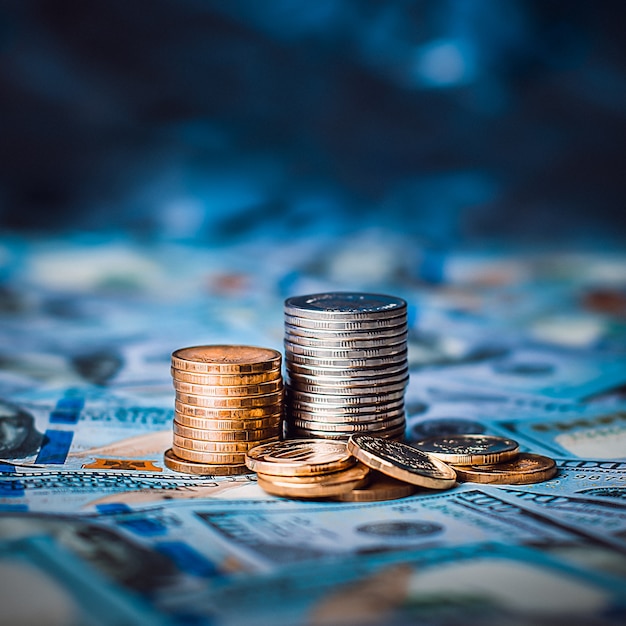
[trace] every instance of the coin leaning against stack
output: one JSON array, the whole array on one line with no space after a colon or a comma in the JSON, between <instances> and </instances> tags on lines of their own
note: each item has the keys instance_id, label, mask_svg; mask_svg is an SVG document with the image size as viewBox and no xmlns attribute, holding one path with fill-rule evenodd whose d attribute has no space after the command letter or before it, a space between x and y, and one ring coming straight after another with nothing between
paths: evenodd
<instances>
[{"instance_id":1,"label":"coin leaning against stack","mask_svg":"<svg viewBox=\"0 0 626 626\"><path fill-rule=\"evenodd\" d=\"M403 437L405 428L404 395L408 380L407 341L407 304L403 299L379 294L344 292L332 292L288 298L285 302L285 358L287 378L287 402L286 424L288 437L307 437L345 440L354 433L368 433L397 440Z\"/></svg>"},{"instance_id":2,"label":"coin leaning against stack","mask_svg":"<svg viewBox=\"0 0 626 626\"><path fill-rule=\"evenodd\" d=\"M260 444L278 440L282 430L283 386L281 367L282 356L278 351L266 348L234 345L209 345L178 349L173 353L171 370L176 397L172 447L164 453L164 461L167 467L175 471L206 475L230 475L246 473L245 456L249 449Z\"/></svg>"}]
</instances>

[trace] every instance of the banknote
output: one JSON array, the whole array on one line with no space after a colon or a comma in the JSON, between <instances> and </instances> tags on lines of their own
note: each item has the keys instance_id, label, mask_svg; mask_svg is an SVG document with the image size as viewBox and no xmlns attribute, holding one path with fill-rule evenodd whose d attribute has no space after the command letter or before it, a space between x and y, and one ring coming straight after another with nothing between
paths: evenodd
<instances>
[{"instance_id":1,"label":"banknote","mask_svg":"<svg viewBox=\"0 0 626 626\"><path fill-rule=\"evenodd\" d=\"M124 470L122 465L112 464L106 471L90 470L46 470L0 465L0 511L64 513L104 510L108 507L125 504L134 505L150 502L163 502L179 499L251 497L262 498L264 493L250 475L210 478L199 476Z\"/></svg>"},{"instance_id":2,"label":"banknote","mask_svg":"<svg viewBox=\"0 0 626 626\"><path fill-rule=\"evenodd\" d=\"M514 395L532 395L565 400L578 401L604 390L626 383L626 357L612 354L591 354L584 351L551 349L538 347L521 347L503 356L476 363L447 367L439 373L442 380L448 380L470 387L487 388L491 390Z\"/></svg>"},{"instance_id":3,"label":"banknote","mask_svg":"<svg viewBox=\"0 0 626 626\"><path fill-rule=\"evenodd\" d=\"M499 421L498 426L503 432L538 452L543 451L552 456L565 457L579 457L585 459L626 459L626 407L622 404L606 407L594 407L577 412L568 411L561 415L528 415L524 417L516 417Z\"/></svg>"},{"instance_id":4,"label":"banknote","mask_svg":"<svg viewBox=\"0 0 626 626\"><path fill-rule=\"evenodd\" d=\"M52 626L76 626L87 624L107 626L115 624L153 624L165 626L171 622L151 604L119 585L113 585L107 577L98 574L80 558L59 546L51 537L32 535L15 540L0 540L0 601L3 623L22 624L48 624Z\"/></svg>"},{"instance_id":5,"label":"banknote","mask_svg":"<svg viewBox=\"0 0 626 626\"><path fill-rule=\"evenodd\" d=\"M623 581L607 574L593 573L530 548L492 543L476 543L467 545L405 551L401 562L384 553L348 558L331 565L318 562L284 568L272 574L229 581L213 590L214 619L218 625L237 626L260 622L286 626L302 623L318 626L333 624L455 624L498 625L503 623L530 624L555 623L562 619L569 624L619 624L625 614Z\"/></svg>"}]
</instances>

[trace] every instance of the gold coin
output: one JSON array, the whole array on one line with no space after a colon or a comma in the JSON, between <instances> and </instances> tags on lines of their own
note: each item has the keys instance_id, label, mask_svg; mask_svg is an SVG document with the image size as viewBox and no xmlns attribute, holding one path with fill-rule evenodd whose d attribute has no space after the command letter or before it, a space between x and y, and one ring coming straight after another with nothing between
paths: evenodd
<instances>
[{"instance_id":1,"label":"gold coin","mask_svg":"<svg viewBox=\"0 0 626 626\"><path fill-rule=\"evenodd\" d=\"M177 392L176 397L179 401L189 405L220 409L221 408L245 408L271 405L276 404L282 401L283 391L281 390L275 392L261 395L242 397L231 397L225 398L196 395Z\"/></svg>"},{"instance_id":2,"label":"gold coin","mask_svg":"<svg viewBox=\"0 0 626 626\"><path fill-rule=\"evenodd\" d=\"M479 465L499 463L513 459L519 454L519 446L517 442L511 439L497 436L477 434L455 434L453 435L444 435L433 437L410 444L411 446L428 453L447 463L458 465Z\"/></svg>"},{"instance_id":3,"label":"gold coin","mask_svg":"<svg viewBox=\"0 0 626 626\"><path fill-rule=\"evenodd\" d=\"M401 481L381 473L372 470L370 473L370 480L368 484L362 487L355 488L351 491L335 497L336 500L347 502L371 502L393 500L413 495L418 489L415 485Z\"/></svg>"},{"instance_id":4,"label":"gold coin","mask_svg":"<svg viewBox=\"0 0 626 626\"><path fill-rule=\"evenodd\" d=\"M194 450L173 444L171 450L179 458L184 460L208 464L227 465L240 465L245 462L245 452L241 453L219 453Z\"/></svg>"},{"instance_id":5,"label":"gold coin","mask_svg":"<svg viewBox=\"0 0 626 626\"><path fill-rule=\"evenodd\" d=\"M200 431L194 428L194 436L189 438L195 439L201 441L224 442L249 442L254 441L258 442L268 439L274 439L281 434L279 428L265 428L267 429L245 430L231 430L233 431L209 430ZM179 432L182 436L186 436Z\"/></svg>"},{"instance_id":6,"label":"gold coin","mask_svg":"<svg viewBox=\"0 0 626 626\"><path fill-rule=\"evenodd\" d=\"M246 457L246 464L252 470L266 474L281 476L303 476L338 471L354 465L356 461L347 450L346 444L340 441L331 441L323 439L296 439L261 445L249 450Z\"/></svg>"},{"instance_id":7,"label":"gold coin","mask_svg":"<svg viewBox=\"0 0 626 626\"><path fill-rule=\"evenodd\" d=\"M232 386L201 385L175 380L174 378L173 383L174 389L178 392L193 394L202 396L223 397L240 397L266 395L283 389L283 383L282 379L254 385Z\"/></svg>"},{"instance_id":8,"label":"gold coin","mask_svg":"<svg viewBox=\"0 0 626 626\"><path fill-rule=\"evenodd\" d=\"M536 454L526 453L520 453L515 459L501 463L489 465L454 466L459 481L489 484L532 484L547 480L555 476L558 470L555 461L548 457Z\"/></svg>"},{"instance_id":9,"label":"gold coin","mask_svg":"<svg viewBox=\"0 0 626 626\"><path fill-rule=\"evenodd\" d=\"M371 471L368 467L358 461L355 465L342 470L320 474L301 476L279 476L257 472L257 476L267 481L295 484L313 485L314 484L333 484L356 480L363 481L371 475Z\"/></svg>"},{"instance_id":10,"label":"gold coin","mask_svg":"<svg viewBox=\"0 0 626 626\"><path fill-rule=\"evenodd\" d=\"M176 446L186 448L209 452L222 453L244 453L251 448L264 443L268 443L279 439L276 437L260 440L244 441L240 442L210 441L194 439L190 439L176 434L173 434L173 441Z\"/></svg>"},{"instance_id":11,"label":"gold coin","mask_svg":"<svg viewBox=\"0 0 626 626\"><path fill-rule=\"evenodd\" d=\"M173 453L172 449L168 449L164 454L164 464L170 469L177 472L199 475L214 476L222 476L243 474L250 473L245 464L239 464L235 465L231 464L223 465L199 463L187 461L178 457Z\"/></svg>"},{"instance_id":12,"label":"gold coin","mask_svg":"<svg viewBox=\"0 0 626 626\"><path fill-rule=\"evenodd\" d=\"M397 441L367 435L357 434L350 437L347 444L348 451L369 467L397 479L419 486L434 489L448 489L456 483L456 475L453 469L435 457Z\"/></svg>"},{"instance_id":13,"label":"gold coin","mask_svg":"<svg viewBox=\"0 0 626 626\"><path fill-rule=\"evenodd\" d=\"M267 348L237 345L204 345L184 348L174 351L171 358L172 366L177 369L192 372L216 374L260 373L279 368L282 358L280 352Z\"/></svg>"},{"instance_id":14,"label":"gold coin","mask_svg":"<svg viewBox=\"0 0 626 626\"><path fill-rule=\"evenodd\" d=\"M207 374L184 371L172 367L171 372L173 379L183 382L200 385L240 386L253 385L279 380L282 376L280 368L254 374Z\"/></svg>"},{"instance_id":15,"label":"gold coin","mask_svg":"<svg viewBox=\"0 0 626 626\"><path fill-rule=\"evenodd\" d=\"M216 419L253 419L274 416L282 411L282 402L278 402L264 406L254 407L230 408L219 408L203 407L187 404L177 399L175 401L175 410L177 413L189 416Z\"/></svg>"},{"instance_id":16,"label":"gold coin","mask_svg":"<svg viewBox=\"0 0 626 626\"><path fill-rule=\"evenodd\" d=\"M216 422L216 427L210 428L203 428L189 427L179 423L176 419L173 422L173 433L186 437L199 440L213 440L216 434L220 434L232 432L243 432L254 433L258 432L262 433L267 432L274 433L265 437L254 437L258 439L278 436L280 430L281 418L267 418L272 421L255 420L246 426L247 422ZM222 428L218 426L230 426L227 428ZM258 424L257 428L253 425ZM241 424L238 428L235 426Z\"/></svg>"},{"instance_id":17,"label":"gold coin","mask_svg":"<svg viewBox=\"0 0 626 626\"><path fill-rule=\"evenodd\" d=\"M278 497L303 498L307 499L314 498L326 498L336 496L349 491L357 487L364 486L368 481L367 474L359 470L350 478L333 476L333 474L340 474L351 471L349 469L342 472L335 472L320 476L325 480L320 480L304 482L295 482L271 475L257 474L257 483L267 492Z\"/></svg>"},{"instance_id":18,"label":"gold coin","mask_svg":"<svg viewBox=\"0 0 626 626\"><path fill-rule=\"evenodd\" d=\"M262 429L278 427L281 424L282 414L278 413L274 415L260 418L233 420L229 420L218 418L213 418L191 417L181 413L175 412L174 424L192 429L207 430L231 430Z\"/></svg>"}]
</instances>

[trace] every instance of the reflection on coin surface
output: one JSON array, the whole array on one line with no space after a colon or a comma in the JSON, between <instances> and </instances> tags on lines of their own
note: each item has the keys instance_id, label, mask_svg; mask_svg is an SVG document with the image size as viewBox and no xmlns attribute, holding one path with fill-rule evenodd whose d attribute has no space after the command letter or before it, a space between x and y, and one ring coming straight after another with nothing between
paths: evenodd
<instances>
[{"instance_id":1,"label":"reflection on coin surface","mask_svg":"<svg viewBox=\"0 0 626 626\"><path fill-rule=\"evenodd\" d=\"M370 467L392 477L418 486L435 489L446 489L452 487L456 481L456 475L453 469L438 459L403 443L382 438L359 434L351 436L347 444L348 450L359 460Z\"/></svg>"},{"instance_id":2,"label":"reflection on coin surface","mask_svg":"<svg viewBox=\"0 0 626 626\"><path fill-rule=\"evenodd\" d=\"M206 345L184 348L174 351L172 355L172 364L174 368L186 371L205 373L256 373L278 368L282 358L280 352L272 349L251 346L229 345Z\"/></svg>"},{"instance_id":3,"label":"reflection on coin surface","mask_svg":"<svg viewBox=\"0 0 626 626\"><path fill-rule=\"evenodd\" d=\"M264 395L278 391L283 388L283 384L282 379L256 384L248 384L233 386L196 384L178 380L174 378L173 383L174 389L178 392L207 396L228 397L239 397Z\"/></svg>"},{"instance_id":4,"label":"reflection on coin surface","mask_svg":"<svg viewBox=\"0 0 626 626\"><path fill-rule=\"evenodd\" d=\"M230 464L225 465L198 463L182 459L175 455L171 448L164 453L164 462L167 467L172 470L178 472L200 475L209 475L220 476L244 474L249 472L245 464L238 464L234 465Z\"/></svg>"},{"instance_id":5,"label":"reflection on coin surface","mask_svg":"<svg viewBox=\"0 0 626 626\"><path fill-rule=\"evenodd\" d=\"M291 297L285 301L285 313L289 315L302 315L308 318L330 319L337 318L353 318L364 317L371 318L396 316L406 310L408 304L401 298L379 294L352 292L331 292Z\"/></svg>"},{"instance_id":6,"label":"reflection on coin surface","mask_svg":"<svg viewBox=\"0 0 626 626\"><path fill-rule=\"evenodd\" d=\"M519 454L519 446L517 442L511 439L497 436L477 434L459 434L457 435L443 435L433 437L409 444L422 451L427 452L445 462L460 465L479 465L499 463L513 459Z\"/></svg>"},{"instance_id":7,"label":"reflection on coin surface","mask_svg":"<svg viewBox=\"0 0 626 626\"><path fill-rule=\"evenodd\" d=\"M345 470L309 477L285 477L262 474L257 474L257 481L260 487L269 493L280 497L301 498L324 498L336 496L350 491L355 488L365 486L368 482L369 468L361 464Z\"/></svg>"},{"instance_id":8,"label":"reflection on coin surface","mask_svg":"<svg viewBox=\"0 0 626 626\"><path fill-rule=\"evenodd\" d=\"M396 479L376 471L371 470L369 484L362 487L355 488L351 491L335 497L336 500L347 502L369 502L393 500L409 496L415 493L418 489L415 485L402 481Z\"/></svg>"},{"instance_id":9,"label":"reflection on coin surface","mask_svg":"<svg viewBox=\"0 0 626 626\"><path fill-rule=\"evenodd\" d=\"M233 374L216 374L192 372L177 369L173 367L170 370L174 380L200 385L233 386L255 385L280 380L281 378L281 368L269 370L264 372L247 374L243 373Z\"/></svg>"},{"instance_id":10,"label":"reflection on coin surface","mask_svg":"<svg viewBox=\"0 0 626 626\"><path fill-rule=\"evenodd\" d=\"M351 456L343 442L320 439L294 439L279 442L261 445L251 449L247 452L246 463L249 469L263 473L275 475L303 475L323 473L338 471L356 464L356 459Z\"/></svg>"},{"instance_id":11,"label":"reflection on coin surface","mask_svg":"<svg viewBox=\"0 0 626 626\"><path fill-rule=\"evenodd\" d=\"M517 457L511 461L490 465L454 466L459 481L489 484L531 484L541 482L549 479L556 475L558 469L554 460L548 457L536 454L526 453L519 453Z\"/></svg>"}]
</instances>

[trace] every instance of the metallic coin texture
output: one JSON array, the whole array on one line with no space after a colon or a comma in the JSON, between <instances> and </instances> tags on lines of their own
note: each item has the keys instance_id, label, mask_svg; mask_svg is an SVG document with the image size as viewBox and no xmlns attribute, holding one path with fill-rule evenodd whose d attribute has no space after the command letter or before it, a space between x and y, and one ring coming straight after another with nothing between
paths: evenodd
<instances>
[{"instance_id":1,"label":"metallic coin texture","mask_svg":"<svg viewBox=\"0 0 626 626\"><path fill-rule=\"evenodd\" d=\"M249 469L266 474L277 475L299 476L326 473L342 470L355 464L356 460L347 450L345 443L315 439L295 439L273 443L260 445L249 450L246 457L246 463Z\"/></svg>"},{"instance_id":2,"label":"metallic coin texture","mask_svg":"<svg viewBox=\"0 0 626 626\"><path fill-rule=\"evenodd\" d=\"M407 302L400 298L379 294L352 292L327 292L329 293L313 294L288 298L285 302L285 313L289 315L301 315L309 319L326 319L343 318L356 319L364 317L368 319L393 317L407 310Z\"/></svg>"},{"instance_id":3,"label":"metallic coin texture","mask_svg":"<svg viewBox=\"0 0 626 626\"><path fill-rule=\"evenodd\" d=\"M237 442L212 441L193 439L174 434L173 441L176 446L210 452L221 453L245 453L251 448L264 443L268 443L279 440L276 436L268 439Z\"/></svg>"},{"instance_id":4,"label":"metallic coin texture","mask_svg":"<svg viewBox=\"0 0 626 626\"><path fill-rule=\"evenodd\" d=\"M281 417L245 421L230 421L218 420L210 422L206 421L200 426L190 426L184 423L179 422L176 417L173 421L173 432L185 436L194 437L200 439L205 437L210 439L212 433L218 432L243 431L249 432L271 430L278 432L281 424Z\"/></svg>"},{"instance_id":5,"label":"metallic coin texture","mask_svg":"<svg viewBox=\"0 0 626 626\"><path fill-rule=\"evenodd\" d=\"M235 465L230 464L224 465L199 463L185 460L175 455L171 448L164 453L164 464L170 469L177 472L199 475L214 476L221 476L245 474L250 472L244 464Z\"/></svg>"},{"instance_id":6,"label":"metallic coin texture","mask_svg":"<svg viewBox=\"0 0 626 626\"><path fill-rule=\"evenodd\" d=\"M422 487L434 489L448 489L456 483L456 475L453 469L438 459L403 443L366 435L351 435L347 444L348 450L359 460L370 467L394 478Z\"/></svg>"},{"instance_id":7,"label":"metallic coin texture","mask_svg":"<svg viewBox=\"0 0 626 626\"><path fill-rule=\"evenodd\" d=\"M407 321L406 314L401 315L397 317L373 320L369 320L365 319L345 321L308 319L303 317L298 317L285 314L285 321L288 325L306 329L312 329L325 331L329 332L334 331L342 332L349 331L367 331L376 330L382 328L394 328L401 325L406 325Z\"/></svg>"},{"instance_id":8,"label":"metallic coin texture","mask_svg":"<svg viewBox=\"0 0 626 626\"><path fill-rule=\"evenodd\" d=\"M239 397L226 397L206 396L177 392L176 396L179 401L188 405L219 409L222 408L239 408L265 406L275 404L282 400L283 390L262 395Z\"/></svg>"},{"instance_id":9,"label":"metallic coin texture","mask_svg":"<svg viewBox=\"0 0 626 626\"><path fill-rule=\"evenodd\" d=\"M205 430L232 430L261 429L277 427L281 423L282 415L279 413L272 416L258 418L227 420L219 418L214 418L192 417L175 411L174 424L194 429Z\"/></svg>"},{"instance_id":10,"label":"metallic coin texture","mask_svg":"<svg viewBox=\"0 0 626 626\"><path fill-rule=\"evenodd\" d=\"M512 439L496 436L477 434L460 434L456 435L445 435L433 437L409 444L422 451L429 453L447 463L458 465L481 465L499 463L514 459L519 454L519 444Z\"/></svg>"},{"instance_id":11,"label":"metallic coin texture","mask_svg":"<svg viewBox=\"0 0 626 626\"><path fill-rule=\"evenodd\" d=\"M548 480L557 474L558 469L554 460L548 457L536 454L526 453L519 453L515 459L501 463L490 465L453 466L459 481L487 484L532 484Z\"/></svg>"},{"instance_id":12,"label":"metallic coin texture","mask_svg":"<svg viewBox=\"0 0 626 626\"><path fill-rule=\"evenodd\" d=\"M177 369L192 372L221 374L258 373L279 368L282 358L280 352L272 349L251 346L235 345L208 345L184 348L174 351L172 355L172 366Z\"/></svg>"},{"instance_id":13,"label":"metallic coin texture","mask_svg":"<svg viewBox=\"0 0 626 626\"><path fill-rule=\"evenodd\" d=\"M335 497L334 499L345 502L372 502L394 500L412 495L418 491L418 487L412 484L401 481L376 471L372 470L370 473L369 483L362 487L357 487L350 491Z\"/></svg>"},{"instance_id":14,"label":"metallic coin texture","mask_svg":"<svg viewBox=\"0 0 626 626\"><path fill-rule=\"evenodd\" d=\"M290 333L286 329L285 336L285 341L294 346L298 346L329 350L367 349L384 347L401 343L406 342L408 333L404 326L403 331L393 336L381 336L377 334L373 334L369 337L361 338L354 333L345 338L309 337Z\"/></svg>"},{"instance_id":15,"label":"metallic coin texture","mask_svg":"<svg viewBox=\"0 0 626 626\"><path fill-rule=\"evenodd\" d=\"M271 381L264 383L249 385L228 386L220 385L203 385L185 382L174 379L173 382L174 389L178 392L207 396L224 397L241 397L265 395L282 390L283 386L282 380Z\"/></svg>"},{"instance_id":16,"label":"metallic coin texture","mask_svg":"<svg viewBox=\"0 0 626 626\"><path fill-rule=\"evenodd\" d=\"M281 379L281 369L279 368L255 374L208 374L192 372L177 369L172 367L170 371L174 380L199 385L210 385L231 387L238 386L256 385L269 382L276 381Z\"/></svg>"},{"instance_id":17,"label":"metallic coin texture","mask_svg":"<svg viewBox=\"0 0 626 626\"><path fill-rule=\"evenodd\" d=\"M275 481L300 485L331 484L336 484L355 481L362 481L369 477L371 471L368 467L361 463L357 462L352 466L342 470L320 474L301 476L279 476L257 472L257 476L265 480L275 482Z\"/></svg>"},{"instance_id":18,"label":"metallic coin texture","mask_svg":"<svg viewBox=\"0 0 626 626\"><path fill-rule=\"evenodd\" d=\"M360 481L351 481L333 484L312 484L308 485L296 484L287 482L273 481L266 480L265 477L257 476L258 485L268 493L278 497L284 497L298 499L314 499L334 497L342 494L354 488L367 483L367 478Z\"/></svg>"},{"instance_id":19,"label":"metallic coin texture","mask_svg":"<svg viewBox=\"0 0 626 626\"><path fill-rule=\"evenodd\" d=\"M175 401L175 412L194 417L218 419L253 419L272 416L278 414L282 409L282 403L278 402L264 406L256 407L224 408L216 408L196 406L187 404L177 399Z\"/></svg>"},{"instance_id":20,"label":"metallic coin texture","mask_svg":"<svg viewBox=\"0 0 626 626\"><path fill-rule=\"evenodd\" d=\"M359 342L363 341L393 338L403 334L407 334L407 319L404 317L399 319L396 326L375 326L371 329L356 330L352 329L348 330L309 328L302 326L285 323L285 333L294 339L301 338L305 340L317 340L322 341L326 340L330 342L339 341Z\"/></svg>"},{"instance_id":21,"label":"metallic coin texture","mask_svg":"<svg viewBox=\"0 0 626 626\"><path fill-rule=\"evenodd\" d=\"M347 442L354 433L340 433L316 430L317 429L300 429L294 426L288 425L288 436L296 438L308 438L326 439ZM405 427L404 425L400 428L395 428L387 430L380 430L375 432L376 437L397 441L403 440Z\"/></svg>"}]
</instances>

